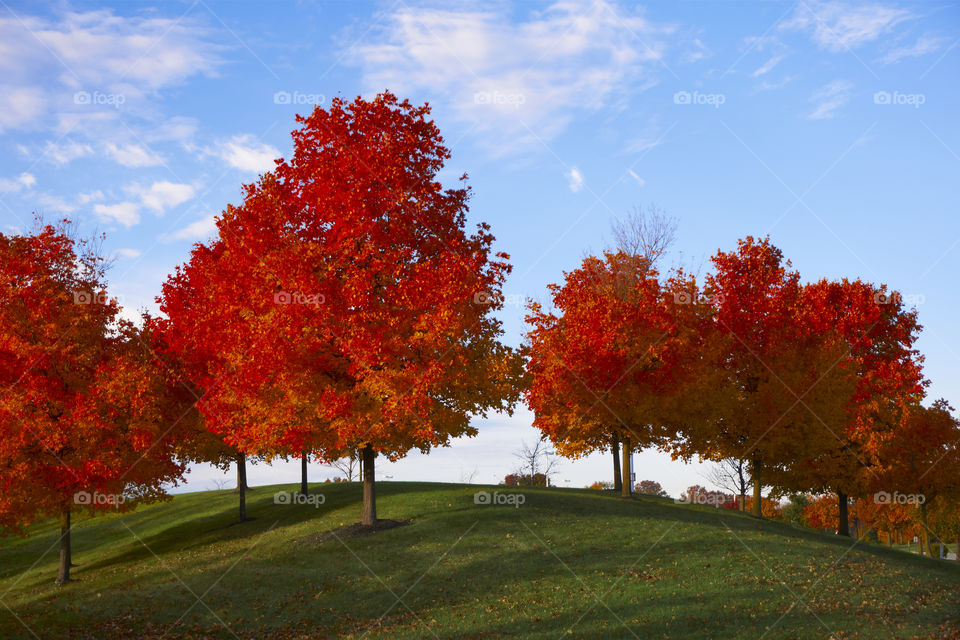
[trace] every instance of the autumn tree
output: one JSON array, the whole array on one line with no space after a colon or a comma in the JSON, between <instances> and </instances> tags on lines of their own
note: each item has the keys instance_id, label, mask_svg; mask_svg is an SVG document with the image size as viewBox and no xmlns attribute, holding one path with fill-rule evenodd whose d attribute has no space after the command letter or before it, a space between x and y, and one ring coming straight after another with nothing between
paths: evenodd
<instances>
[{"instance_id":1,"label":"autumn tree","mask_svg":"<svg viewBox=\"0 0 960 640\"><path fill-rule=\"evenodd\" d=\"M622 453L622 496L629 497L632 487L629 460L632 452L662 444L678 418L678 411L690 405L684 401L684 385L696 376L688 366L697 349L697 307L674 305L675 296L690 286L690 279L680 273L663 283L646 258L619 251L584 259L580 268L565 274L563 285L549 285L554 311L545 310L539 303L532 303L527 317L529 348L527 370L530 380L525 400L535 413L534 423L564 456L578 457L593 451L605 451L614 443L620 443Z\"/></svg>"},{"instance_id":2,"label":"autumn tree","mask_svg":"<svg viewBox=\"0 0 960 640\"><path fill-rule=\"evenodd\" d=\"M650 480L643 480L635 484L634 491L639 494L656 496L661 497L668 497L667 493L658 482Z\"/></svg>"},{"instance_id":3,"label":"autumn tree","mask_svg":"<svg viewBox=\"0 0 960 640\"><path fill-rule=\"evenodd\" d=\"M687 422L673 446L674 454L686 458L693 456L715 460L730 458L748 460L753 491L752 513L762 518L762 488L771 481L766 475L809 454L813 435L820 433L822 421L835 425L845 420L844 390L853 385L851 372L839 364L845 347L835 335L816 331L812 320L820 310L804 303L799 275L769 239L757 240L751 237L740 241L735 251L718 253L713 257L714 271L706 277L702 305L711 308L713 324L703 325L710 334L704 341L718 347L712 367L721 377L704 378L690 401L710 405L714 410L703 414L704 419Z\"/></svg>"},{"instance_id":4,"label":"autumn tree","mask_svg":"<svg viewBox=\"0 0 960 640\"><path fill-rule=\"evenodd\" d=\"M120 305L106 294L106 266L95 242L76 240L70 224L65 221L56 226L46 225L27 235L0 235L0 384L6 390L0 402L0 529L21 534L31 522L54 516L60 519L60 555L57 584L71 581L71 520L74 514L129 510L140 502L164 498L164 486L179 479L185 469L175 457L176 427L168 379L156 368L144 330L120 318Z\"/></svg>"},{"instance_id":5,"label":"autumn tree","mask_svg":"<svg viewBox=\"0 0 960 640\"><path fill-rule=\"evenodd\" d=\"M776 480L781 487L816 493L832 492L837 498L840 511L838 533L849 536L848 498L865 498L876 483L882 462L877 456L879 444L895 429L900 407L921 397L924 384L921 372L922 360L913 348L919 329L916 312L905 308L899 295L860 280L820 281L803 287L801 303L815 312L808 317L815 335L831 337L841 348L839 359L831 365L835 374L847 376L844 384L833 384L828 390L847 407L845 413L833 412L840 421L834 421L815 404L806 403L816 420L808 437L811 444L804 455L783 466Z\"/></svg>"},{"instance_id":6,"label":"autumn tree","mask_svg":"<svg viewBox=\"0 0 960 640\"><path fill-rule=\"evenodd\" d=\"M492 315L502 306L502 284L510 269L506 254L493 252L494 239L485 223L469 234L465 229L469 187L443 188L437 177L450 155L426 105L417 107L386 92L370 100L335 101L299 119L290 160L278 159L276 168L245 188L243 204L228 207L217 221L218 237L212 244L196 246L189 261L165 283L162 306L174 330L173 344L191 359L194 381L204 392L199 407L209 427L242 452L268 456L313 453L327 462L359 450L363 466L363 525L375 524L375 458L379 453L396 460L413 448L423 451L448 444L452 438L477 434L471 416L510 410L517 397L521 361L514 351L500 343L501 325Z\"/></svg>"},{"instance_id":7,"label":"autumn tree","mask_svg":"<svg viewBox=\"0 0 960 640\"><path fill-rule=\"evenodd\" d=\"M922 546L933 556L928 513L932 506L943 501L950 504L960 500L960 479L956 472L960 465L960 424L946 400L938 399L929 406L915 404L905 407L897 429L890 431L880 446L878 458L885 463L877 485L877 497L886 502L898 502L901 498L918 506Z\"/></svg>"}]
</instances>

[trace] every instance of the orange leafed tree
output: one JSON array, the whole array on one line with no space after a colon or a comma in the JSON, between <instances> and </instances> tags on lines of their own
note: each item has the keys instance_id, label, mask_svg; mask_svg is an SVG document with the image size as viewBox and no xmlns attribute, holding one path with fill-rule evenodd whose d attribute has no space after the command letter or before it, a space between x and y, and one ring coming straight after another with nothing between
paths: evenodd
<instances>
[{"instance_id":1,"label":"orange leafed tree","mask_svg":"<svg viewBox=\"0 0 960 640\"><path fill-rule=\"evenodd\" d=\"M377 453L396 459L414 448L424 451L477 431L470 424L471 415L511 409L517 397L521 360L516 352L500 343L501 327L492 314L502 306L502 285L510 269L506 255L492 250L494 239L485 223L469 234L465 229L469 187L443 188L437 177L450 155L426 105L417 107L386 92L370 100L334 100L328 109L316 108L293 133L293 156L246 188L243 204L226 208L218 222L219 237L209 246L196 246L190 260L165 284L161 305L169 320L168 342L186 359L194 382L204 393L198 406L209 428L243 452L268 456L313 453L329 461L360 450L364 473L363 524L376 522L374 472Z\"/></svg>"},{"instance_id":2,"label":"orange leafed tree","mask_svg":"<svg viewBox=\"0 0 960 640\"><path fill-rule=\"evenodd\" d=\"M896 426L897 407L919 398L923 388L921 359L913 348L919 329L916 312L905 309L899 296L888 294L886 290L861 281L820 281L803 287L801 303L813 313L807 314L812 333L840 345L839 357L817 384L846 406L845 413L824 411L817 404L805 401L815 419L807 438L812 447L776 476L778 486L816 493L831 492L836 495L840 512L838 530L841 535L849 535L847 507L849 497L866 497L878 478L880 463L876 456L878 443Z\"/></svg>"},{"instance_id":3,"label":"orange leafed tree","mask_svg":"<svg viewBox=\"0 0 960 640\"><path fill-rule=\"evenodd\" d=\"M960 499L960 478L957 473L960 463L960 424L946 400L939 399L929 406L914 404L904 407L898 427L886 433L879 446L878 457L884 464L877 486L889 496L903 495L919 505L919 520L923 545L933 556L927 510L946 501L945 509Z\"/></svg>"},{"instance_id":4,"label":"orange leafed tree","mask_svg":"<svg viewBox=\"0 0 960 640\"><path fill-rule=\"evenodd\" d=\"M606 449L616 442L623 444L622 496L629 496L633 484L629 476L629 455L633 451L663 443L683 405L683 387L694 376L687 366L690 355L697 353L696 306L675 304L675 298L692 285L680 274L662 285L646 258L619 251L585 259L579 268L565 275L564 284L549 286L556 311L547 311L538 303L531 304L527 320L529 345L527 402L535 414L534 425L547 435L561 454L574 457Z\"/></svg>"},{"instance_id":5,"label":"orange leafed tree","mask_svg":"<svg viewBox=\"0 0 960 640\"><path fill-rule=\"evenodd\" d=\"M156 367L147 333L118 317L120 306L106 295L105 268L95 243L74 240L70 225L65 221L57 226L42 226L29 235L0 235L0 416L0 529L21 533L30 522L53 516L61 520L59 585L69 581L72 550L70 543L71 516L76 513L131 509L137 502L164 497L164 485L180 478L184 468L175 460L176 422L168 378Z\"/></svg>"},{"instance_id":6,"label":"orange leafed tree","mask_svg":"<svg viewBox=\"0 0 960 640\"><path fill-rule=\"evenodd\" d=\"M753 515L762 517L762 485L772 483L765 475L808 455L812 435L820 432L822 421L843 422L846 406L839 390L850 386L850 373L835 365L844 351L838 340L813 329L812 319L820 310L804 303L799 275L769 239L757 240L747 236L732 252L720 252L713 257L715 271L707 276L705 289L714 314L702 342L716 346L711 365L718 375L702 378L690 402L711 406L714 410L703 412L704 419L684 423L681 437L674 445L674 455L749 460L754 494Z\"/></svg>"}]
</instances>

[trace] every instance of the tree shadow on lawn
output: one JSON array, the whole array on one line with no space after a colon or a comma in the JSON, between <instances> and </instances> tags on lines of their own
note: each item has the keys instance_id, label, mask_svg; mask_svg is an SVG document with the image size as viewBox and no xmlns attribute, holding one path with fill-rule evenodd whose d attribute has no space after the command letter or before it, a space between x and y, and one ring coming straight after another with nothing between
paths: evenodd
<instances>
[{"instance_id":1,"label":"tree shadow on lawn","mask_svg":"<svg viewBox=\"0 0 960 640\"><path fill-rule=\"evenodd\" d=\"M492 572L517 571L513 584L572 576L563 561L584 575L618 570L655 546L642 562L655 565L696 554L707 562L716 554L733 555L747 565L757 564L757 558L782 558L786 536L790 543L829 543L837 549L831 561L847 552L854 541L802 530L786 523L757 521L748 515L705 507L679 506L670 501L643 496L630 500L571 490L445 485L430 487L425 500L398 502L391 499L423 488L400 482L379 485L381 516L402 517L422 513L412 525L357 538L328 540L311 548L271 540L270 556L240 555L230 583L256 591L255 582L275 576L269 588L261 587L254 601L267 605L300 588L301 581L288 575L294 566L308 578L336 579L341 575L370 576L360 557L374 571L381 573L399 595L448 550L452 559L465 552L478 556L460 569L445 568L443 560L429 572L445 576L439 589L455 583L457 591L448 596L458 605L484 596L491 580L476 580ZM89 548L86 541L75 540L75 556L80 562L76 576L95 576L128 562L156 563L134 579L139 587L169 591L167 598L182 598L183 588L153 555L186 553L211 544L253 537L318 518L314 508L273 504L271 491L265 491L247 505L258 520L223 529L210 530L211 521L226 524L236 517L230 508L156 532L115 555L86 564L82 559ZM336 529L332 513L349 508L352 517L359 517L361 485L348 486L313 485L311 491L327 496L317 534ZM932 572L960 584L960 568L861 542L850 554L866 552L909 568ZM609 518L612 526L623 532L623 554L611 557L609 541L591 540L590 532L577 527L581 517ZM212 582L223 572L224 555L197 553L191 560L190 582ZM487 489L524 494L527 501L519 508L473 504L475 492ZM369 588L342 595L344 607L355 606L356 598L384 599L384 610L394 597L375 579ZM52 586L53 572L32 581L45 592L34 593L29 608L60 598ZM70 597L85 600L91 596L79 583ZM119 533L132 537L121 522L113 522ZM102 611L105 603L92 598L89 606ZM522 552L509 548L519 540L526 545ZM449 493L438 504L436 491ZM56 555L51 554L49 565L55 571ZM436 549L425 556L424 545ZM812 552L801 548L804 559ZM527 566L534 556L538 563Z\"/></svg>"},{"instance_id":2,"label":"tree shadow on lawn","mask_svg":"<svg viewBox=\"0 0 960 640\"><path fill-rule=\"evenodd\" d=\"M535 638L547 623L553 637L596 601L591 592L603 598L621 619L643 618L646 605L618 601L616 591L608 598L602 595L622 577L620 588L644 601L681 579L728 579L731 568L754 566L759 579L750 588L791 600L789 593L756 557L783 558L785 534L797 541L835 542L839 557L853 542L836 540L779 523L761 523L743 514L680 506L646 497L630 501L565 491L520 489L528 501L520 508L474 505L472 495L478 487L443 486L455 491L441 503L451 505L405 527L380 532L375 536L328 540L310 549L288 543L263 554L238 555L228 579L206 599L221 604L238 602L224 621L244 625L252 602L270 625L305 624L339 633L368 627L384 614L386 628L402 626L408 613L395 601L398 595L421 617L447 620L449 611L466 609L467 619L479 617L478 638L525 633ZM31 600L24 615L56 618L56 609L67 605L93 620L117 616L125 608L157 610L153 621L171 623L194 600L159 563L135 578L143 593L122 592L122 607L80 589L43 609L43 600ZM690 599L681 622L669 622L674 637L704 637L700 624L720 632L739 618L713 605L708 622L697 617L710 595L694 598L686 593L675 597ZM497 604L496 594L516 598L518 590L530 592L530 618L501 624L497 612L484 613L479 601ZM184 544L181 536L199 533L196 523L185 523L154 536L162 551L178 551L226 539L222 534ZM189 582L213 583L234 560L209 554L195 557ZM604 606L598 604L573 632L601 637L609 628L626 632ZM584 514L623 533L623 553L611 553L611 539L593 539L586 527L577 526ZM86 569L104 571L120 562L144 559L154 562L153 554L144 547L91 565ZM553 618L539 598L550 595L552 584L563 584L560 597L582 601L575 608L558 602L562 612ZM858 548L929 572L929 561L862 545ZM259 520L230 540L266 532L275 520L266 505L260 505ZM218 626L218 621L199 604L181 624ZM326 493L330 506L353 507L360 503L354 491ZM409 509L412 505L388 500L405 491L381 491L385 516ZM761 630L784 611L760 612L753 622ZM299 523L314 517L307 509L290 514ZM829 572L824 580L842 579L842 573ZM658 568L666 568L657 579L648 577ZM802 550L802 561L811 558L811 549ZM633 563L639 574L623 573ZM646 614L655 623L661 614ZM710 560L722 552L722 561ZM465 628L462 638L474 632Z\"/></svg>"}]
</instances>

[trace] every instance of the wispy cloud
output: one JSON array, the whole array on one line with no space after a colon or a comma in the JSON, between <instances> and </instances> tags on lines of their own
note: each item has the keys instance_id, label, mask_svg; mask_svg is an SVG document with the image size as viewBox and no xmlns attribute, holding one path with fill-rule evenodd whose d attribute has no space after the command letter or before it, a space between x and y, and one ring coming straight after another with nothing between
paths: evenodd
<instances>
[{"instance_id":1,"label":"wispy cloud","mask_svg":"<svg viewBox=\"0 0 960 640\"><path fill-rule=\"evenodd\" d=\"M793 16L779 25L780 30L793 30L807 32L818 47L831 52L840 52L857 48L863 44L877 39L892 32L895 26L915 16L909 11L877 3L856 5L835 1L801 0L797 5Z\"/></svg>"},{"instance_id":2,"label":"wispy cloud","mask_svg":"<svg viewBox=\"0 0 960 640\"><path fill-rule=\"evenodd\" d=\"M612 2L563 2L530 14L526 21L510 22L504 14L494 11L446 10L406 7L386 16L386 27L351 49L351 61L361 68L365 85L374 91L388 87L406 96L422 88L434 96L442 96L458 118L469 124L480 140L496 155L540 145L564 130L577 112L594 110L611 103L617 96L650 86L663 68L668 38L674 34L673 26L655 24L635 10L624 10ZM703 51L694 44L690 51Z\"/></svg>"},{"instance_id":3,"label":"wispy cloud","mask_svg":"<svg viewBox=\"0 0 960 640\"><path fill-rule=\"evenodd\" d=\"M583 177L579 169L574 167L567 172L566 177L567 175L569 189L574 193L578 192L582 189L584 181Z\"/></svg>"},{"instance_id":4,"label":"wispy cloud","mask_svg":"<svg viewBox=\"0 0 960 640\"><path fill-rule=\"evenodd\" d=\"M852 95L852 83L842 80L835 80L813 92L809 100L816 104L814 111L807 115L807 119L815 120L824 119L829 119L835 116L837 110L849 102Z\"/></svg>"},{"instance_id":5,"label":"wispy cloud","mask_svg":"<svg viewBox=\"0 0 960 640\"><path fill-rule=\"evenodd\" d=\"M916 42L912 45L893 48L885 55L878 60L885 64L893 64L907 58L921 57L941 50L951 41L947 38L924 35L918 38Z\"/></svg>"}]
</instances>

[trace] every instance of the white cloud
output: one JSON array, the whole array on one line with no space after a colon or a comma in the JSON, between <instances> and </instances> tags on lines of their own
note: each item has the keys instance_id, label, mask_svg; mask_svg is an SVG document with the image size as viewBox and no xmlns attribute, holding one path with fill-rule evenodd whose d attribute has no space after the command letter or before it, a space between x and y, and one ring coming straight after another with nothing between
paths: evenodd
<instances>
[{"instance_id":1,"label":"white cloud","mask_svg":"<svg viewBox=\"0 0 960 640\"><path fill-rule=\"evenodd\" d=\"M890 33L897 24L915 17L908 11L879 4L863 4L856 6L837 1L826 1L806 0L798 4L792 17L778 26L783 30L794 30L808 32L817 46L828 51L840 52L852 49Z\"/></svg>"},{"instance_id":2,"label":"white cloud","mask_svg":"<svg viewBox=\"0 0 960 640\"><path fill-rule=\"evenodd\" d=\"M217 232L215 214L210 215L187 226L167 236L168 240L203 240L213 235Z\"/></svg>"},{"instance_id":3,"label":"white cloud","mask_svg":"<svg viewBox=\"0 0 960 640\"><path fill-rule=\"evenodd\" d=\"M61 197L49 194L40 194L36 200L39 206L45 210L49 210L61 213L71 213L77 210L76 204L72 203Z\"/></svg>"},{"instance_id":4,"label":"white cloud","mask_svg":"<svg viewBox=\"0 0 960 640\"><path fill-rule=\"evenodd\" d=\"M32 174L24 172L19 175L16 179L8 179L0 178L0 193L14 193L25 189L30 190L36 183L36 178Z\"/></svg>"},{"instance_id":5,"label":"white cloud","mask_svg":"<svg viewBox=\"0 0 960 640\"><path fill-rule=\"evenodd\" d=\"M113 252L113 256L124 258L136 258L141 255L141 251L136 249L130 248L120 248Z\"/></svg>"},{"instance_id":6,"label":"white cloud","mask_svg":"<svg viewBox=\"0 0 960 640\"><path fill-rule=\"evenodd\" d=\"M668 48L664 40L673 34L674 28L652 23L636 11L624 11L613 3L560 1L541 11L532 11L525 21L513 22L501 12L433 9L406 7L386 16L386 26L351 49L351 61L361 68L365 86L375 92L387 87L403 96L422 90L435 102L442 96L457 118L468 124L484 145L499 156L519 148L538 147L564 129L578 112L595 110L653 85Z\"/></svg>"},{"instance_id":7,"label":"white cloud","mask_svg":"<svg viewBox=\"0 0 960 640\"><path fill-rule=\"evenodd\" d=\"M163 157L153 153L141 145L131 144L120 146L113 143L107 143L105 147L106 152L113 160L122 165L128 167L146 167L159 165L163 163Z\"/></svg>"},{"instance_id":8,"label":"white cloud","mask_svg":"<svg viewBox=\"0 0 960 640\"><path fill-rule=\"evenodd\" d=\"M261 173L275 168L274 160L280 157L280 152L274 147L264 143L260 143L250 134L234 135L232 138L204 151L205 155L210 155L220 158L232 167L244 171Z\"/></svg>"},{"instance_id":9,"label":"white cloud","mask_svg":"<svg viewBox=\"0 0 960 640\"><path fill-rule=\"evenodd\" d=\"M578 168L574 167L567 172L568 185L571 191L575 193L579 192L582 189L584 180L582 175Z\"/></svg>"},{"instance_id":10,"label":"white cloud","mask_svg":"<svg viewBox=\"0 0 960 640\"><path fill-rule=\"evenodd\" d=\"M0 128L46 119L52 109L55 113L70 112L116 111L116 97L121 96L125 108L165 87L178 84L195 75L214 75L221 62L223 47L212 42L216 35L191 16L161 17L156 14L121 16L110 10L75 12L61 7L51 10L52 16L6 13L0 17L0 75L6 83L0 90ZM104 100L76 101L76 92L98 93Z\"/></svg>"},{"instance_id":11,"label":"white cloud","mask_svg":"<svg viewBox=\"0 0 960 640\"><path fill-rule=\"evenodd\" d=\"M86 193L82 193L77 196L78 202L82 205L88 204L91 202L103 200L105 196L101 190L96 190L91 192Z\"/></svg>"},{"instance_id":12,"label":"white cloud","mask_svg":"<svg viewBox=\"0 0 960 640\"><path fill-rule=\"evenodd\" d=\"M76 159L93 154L93 148L88 144L79 143L72 141L62 142L64 143L48 141L44 147L43 151L43 155L57 165L64 165Z\"/></svg>"},{"instance_id":13,"label":"white cloud","mask_svg":"<svg viewBox=\"0 0 960 640\"><path fill-rule=\"evenodd\" d=\"M154 182L150 187L144 187L138 184L131 185L126 189L129 193L139 196L142 205L160 214L169 208L183 203L194 197L195 193L194 187L188 184L174 183L167 181Z\"/></svg>"},{"instance_id":14,"label":"white cloud","mask_svg":"<svg viewBox=\"0 0 960 640\"><path fill-rule=\"evenodd\" d=\"M897 63L906 58L919 57L938 51L944 47L949 41L947 38L941 38L929 36L921 36L913 45L891 49L887 54L880 58L880 61L885 64L890 64Z\"/></svg>"},{"instance_id":15,"label":"white cloud","mask_svg":"<svg viewBox=\"0 0 960 640\"><path fill-rule=\"evenodd\" d=\"M852 83L841 80L836 80L815 90L809 101L816 103L815 109L806 117L813 120L833 118L837 110L849 102L852 95Z\"/></svg>"},{"instance_id":16,"label":"white cloud","mask_svg":"<svg viewBox=\"0 0 960 640\"><path fill-rule=\"evenodd\" d=\"M140 219L139 212L140 204L133 202L121 202L112 205L96 204L94 207L94 213L102 220L108 222L116 222L128 229L138 223Z\"/></svg>"},{"instance_id":17,"label":"white cloud","mask_svg":"<svg viewBox=\"0 0 960 640\"><path fill-rule=\"evenodd\" d=\"M642 178L635 172L631 169L627 169L629 174L641 187L645 186L645 180Z\"/></svg>"},{"instance_id":18,"label":"white cloud","mask_svg":"<svg viewBox=\"0 0 960 640\"><path fill-rule=\"evenodd\" d=\"M762 65L750 75L755 78L764 75L769 72L780 62L787 56L784 54L778 54L780 55L775 55L770 58Z\"/></svg>"},{"instance_id":19,"label":"white cloud","mask_svg":"<svg viewBox=\"0 0 960 640\"><path fill-rule=\"evenodd\" d=\"M44 111L48 99L40 88L25 86L13 86L5 84L0 86L0 130L20 126L31 121ZM4 50L0 45L0 51Z\"/></svg>"}]
</instances>

